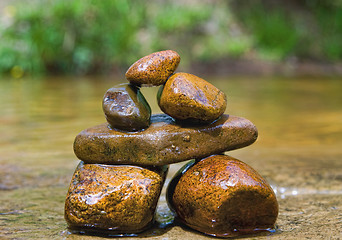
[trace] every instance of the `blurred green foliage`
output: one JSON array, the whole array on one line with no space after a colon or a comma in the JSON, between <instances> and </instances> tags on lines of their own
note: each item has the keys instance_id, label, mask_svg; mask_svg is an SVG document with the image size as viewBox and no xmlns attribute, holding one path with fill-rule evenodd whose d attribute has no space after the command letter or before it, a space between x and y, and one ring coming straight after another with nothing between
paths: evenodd
<instances>
[{"instance_id":1,"label":"blurred green foliage","mask_svg":"<svg viewBox=\"0 0 342 240\"><path fill-rule=\"evenodd\" d=\"M97 70L95 68L106 69L112 64L131 57L136 47L135 34L143 17L144 13L140 7L140 1L133 2L119 1L89 1L77 0L73 1L63 0L43 1L30 4L17 8L17 12L10 27L6 28L2 34L2 42L7 43L0 48L0 70L5 71L16 65L20 66L24 71L33 72L46 72L46 71L67 73L71 72L78 73Z\"/></svg>"},{"instance_id":2,"label":"blurred green foliage","mask_svg":"<svg viewBox=\"0 0 342 240\"><path fill-rule=\"evenodd\" d=\"M227 57L250 57L262 59L282 60L292 57L340 61L342 57L342 0L331 1L315 0L308 1L300 0L287 2L266 0L226 1L189 1L153 0L149 1L129 0L103 1L89 0L38 0L31 2L19 1L19 5L7 6L4 10L4 20L0 27L0 73L12 73L15 77L27 73L70 73L79 74L109 72L116 67L126 67L141 57L152 52L165 49L174 49L182 55L182 65L192 61L209 61Z\"/></svg>"},{"instance_id":3,"label":"blurred green foliage","mask_svg":"<svg viewBox=\"0 0 342 240\"><path fill-rule=\"evenodd\" d=\"M276 59L283 58L288 56L294 53L295 49L299 36L297 31L295 30L294 23L289 17L282 9L274 8L270 9L266 9L261 2L254 2L253 7L253 12L249 9L244 9L241 11L242 17L240 18L243 23L251 30L253 34L254 42L258 48L260 52L265 58Z\"/></svg>"},{"instance_id":4,"label":"blurred green foliage","mask_svg":"<svg viewBox=\"0 0 342 240\"><path fill-rule=\"evenodd\" d=\"M322 48L322 55L328 59L335 60L342 60L342 0L324 1L312 0L314 1L308 1L309 9L314 15L317 22L319 26L321 36L317 39Z\"/></svg>"},{"instance_id":5,"label":"blurred green foliage","mask_svg":"<svg viewBox=\"0 0 342 240\"><path fill-rule=\"evenodd\" d=\"M143 55L156 50L168 48L174 49L179 45L183 46L184 40L181 35L191 33L195 36L194 29L209 18L211 10L204 5L184 7L167 1L162 2L154 1L147 3L137 0L98 1L94 0L57 0L53 1L36 1L26 5L22 4L15 7L15 13L11 20L10 26L2 27L0 35L1 39L0 54L0 72L9 72L15 67L25 72L36 73L52 72L61 73L94 73L110 71L113 66L129 65ZM184 44L184 49L192 43Z\"/></svg>"},{"instance_id":6,"label":"blurred green foliage","mask_svg":"<svg viewBox=\"0 0 342 240\"><path fill-rule=\"evenodd\" d=\"M294 0L290 1L272 0L246 0L242 3L234 0L232 5L237 17L238 21L242 23L253 38L253 47L261 58L276 60L283 60L290 57L294 57L298 59L307 59L323 61L342 61L342 0L334 0L330 1L318 0Z\"/></svg>"}]
</instances>

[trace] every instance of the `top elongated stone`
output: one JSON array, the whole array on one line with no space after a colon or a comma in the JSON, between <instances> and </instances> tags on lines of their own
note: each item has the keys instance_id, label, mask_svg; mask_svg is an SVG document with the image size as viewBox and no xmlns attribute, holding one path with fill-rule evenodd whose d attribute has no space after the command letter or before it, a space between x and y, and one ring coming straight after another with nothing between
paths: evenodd
<instances>
[{"instance_id":1,"label":"top elongated stone","mask_svg":"<svg viewBox=\"0 0 342 240\"><path fill-rule=\"evenodd\" d=\"M178 53L174 51L170 50L155 52L140 59L130 66L125 75L127 80L131 83L136 85L143 86L158 86L164 84L168 78L176 69L180 61L180 57Z\"/></svg>"},{"instance_id":2,"label":"top elongated stone","mask_svg":"<svg viewBox=\"0 0 342 240\"><path fill-rule=\"evenodd\" d=\"M172 118L165 114L159 114L151 116L151 125L146 130L138 132L123 132L110 129L107 124L103 124L84 130L77 135L74 144L74 151L77 157L87 163L125 164L136 165L165 165L192 159L197 159L250 145L257 139L257 128L248 120L240 117L225 115L213 123L208 125L202 126L182 127L176 124Z\"/></svg>"}]
</instances>

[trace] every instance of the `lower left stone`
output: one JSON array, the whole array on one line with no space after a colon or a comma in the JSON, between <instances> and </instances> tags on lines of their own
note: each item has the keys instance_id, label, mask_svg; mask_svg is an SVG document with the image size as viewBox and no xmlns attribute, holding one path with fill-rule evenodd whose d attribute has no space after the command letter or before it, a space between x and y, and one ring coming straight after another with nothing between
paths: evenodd
<instances>
[{"instance_id":1,"label":"lower left stone","mask_svg":"<svg viewBox=\"0 0 342 240\"><path fill-rule=\"evenodd\" d=\"M168 167L143 168L138 166L120 165L86 164L81 162L76 169L72 179L66 199L65 206L65 218L70 228L77 228L99 230L110 230L116 233L135 233L140 232L146 229L153 223L155 210L163 185Z\"/></svg>"}]
</instances>

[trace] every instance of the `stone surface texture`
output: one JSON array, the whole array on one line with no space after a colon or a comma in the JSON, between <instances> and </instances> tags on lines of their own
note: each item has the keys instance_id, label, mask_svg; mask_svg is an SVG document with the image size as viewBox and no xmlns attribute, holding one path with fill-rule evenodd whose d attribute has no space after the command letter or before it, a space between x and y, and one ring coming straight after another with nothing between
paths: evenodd
<instances>
[{"instance_id":1,"label":"stone surface texture","mask_svg":"<svg viewBox=\"0 0 342 240\"><path fill-rule=\"evenodd\" d=\"M190 161L191 166L187 166L176 175L169 185L168 194L169 204L176 212L180 220L188 226L196 230L210 235L222 237L230 237L245 234L255 233L259 231L273 229L278 215L278 203L275 194L269 184L252 168L243 162L226 155L214 155L195 163Z\"/></svg>"},{"instance_id":2,"label":"stone surface texture","mask_svg":"<svg viewBox=\"0 0 342 240\"><path fill-rule=\"evenodd\" d=\"M103 98L102 107L106 118L111 127L123 130L130 131L135 131L143 129L148 127L150 123L151 111L150 107L146 100L140 91L138 87L128 84L120 84L109 89L108 89Z\"/></svg>"},{"instance_id":3,"label":"stone surface texture","mask_svg":"<svg viewBox=\"0 0 342 240\"><path fill-rule=\"evenodd\" d=\"M192 74L184 73L176 73L169 78L164 86L161 87L158 96L158 104L162 111L176 119L181 120L186 120L190 122L203 122L207 123L215 120L223 114L226 108L227 102L226 95L220 90L205 80Z\"/></svg>"},{"instance_id":4,"label":"stone surface texture","mask_svg":"<svg viewBox=\"0 0 342 240\"><path fill-rule=\"evenodd\" d=\"M253 143L257 138L257 129L249 120L239 117L227 115L223 115L220 119L211 124L203 126L189 127L183 127L176 124L172 118L164 114L152 115L150 127L143 131L130 133L110 129L107 124L100 125L84 130L77 135L74 142L74 152L78 158L88 163L126 164L139 165L164 165L192 159L199 159L214 154L218 154L230 150L244 147Z\"/></svg>"},{"instance_id":5,"label":"stone surface texture","mask_svg":"<svg viewBox=\"0 0 342 240\"><path fill-rule=\"evenodd\" d=\"M155 52L140 59L136 62L130 66L125 75L127 80L131 83L136 85L143 86L156 86L164 84L168 78L176 69L180 61L180 57L178 53L174 51L170 50Z\"/></svg>"},{"instance_id":6,"label":"stone surface texture","mask_svg":"<svg viewBox=\"0 0 342 240\"><path fill-rule=\"evenodd\" d=\"M112 165L84 164L82 161L76 169L72 179L66 199L65 206L65 218L69 226L73 228L83 228L109 230L116 232L128 233L133 232L140 232L147 228L153 221L155 209L161 192L167 171L167 167L163 167L150 169L134 166L125 165L117 166Z\"/></svg>"}]
</instances>

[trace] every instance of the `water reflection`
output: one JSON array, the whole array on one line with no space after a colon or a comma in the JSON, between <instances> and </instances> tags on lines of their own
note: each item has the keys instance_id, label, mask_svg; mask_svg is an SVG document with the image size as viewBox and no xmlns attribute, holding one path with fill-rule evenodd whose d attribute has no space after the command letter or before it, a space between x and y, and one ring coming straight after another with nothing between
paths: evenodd
<instances>
[{"instance_id":1,"label":"water reflection","mask_svg":"<svg viewBox=\"0 0 342 240\"><path fill-rule=\"evenodd\" d=\"M0 184L1 220L3 221L4 233L17 238L35 238L43 229L47 235L54 236L66 230L66 224L63 218L63 209L66 192L74 170L78 162L73 153L72 144L75 137L81 130L105 122L101 106L102 98L106 90L123 81L119 80L93 78L55 78L51 79L0 79ZM241 159L259 171L261 175L268 179L277 193L278 198L296 197L300 200L300 196L310 195L310 199L323 194L341 194L342 174L342 136L342 81L334 79L248 79L242 78L226 79L206 78L228 95L227 113L248 118L256 125L259 131L259 138L255 144L243 149L233 151L229 154ZM144 94L154 113L160 113L156 100L157 88L142 88ZM162 207L160 216L166 223L173 220L172 216ZM168 183L170 178L184 163L171 165ZM161 206L165 203L165 198L161 198Z\"/></svg>"}]
</instances>

